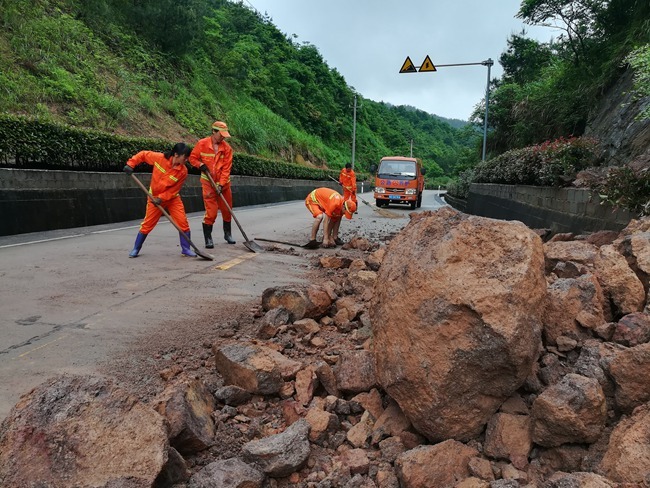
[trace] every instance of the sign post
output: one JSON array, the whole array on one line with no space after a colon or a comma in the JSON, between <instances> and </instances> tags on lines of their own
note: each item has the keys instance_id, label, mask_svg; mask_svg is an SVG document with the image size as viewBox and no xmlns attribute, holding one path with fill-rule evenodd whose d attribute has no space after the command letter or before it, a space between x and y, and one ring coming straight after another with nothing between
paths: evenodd
<instances>
[{"instance_id":1,"label":"sign post","mask_svg":"<svg viewBox=\"0 0 650 488\"><path fill-rule=\"evenodd\" d=\"M415 66L408 55L399 72L400 73L434 72L437 71L437 67L469 66L474 65L480 65L487 66L487 81L485 99L485 112L483 133L482 156L482 161L485 161L486 153L487 128L488 124L490 72L494 63L491 57L484 61L476 63L462 63L438 65L437 66L433 64L428 54L420 66Z\"/></svg>"}]
</instances>

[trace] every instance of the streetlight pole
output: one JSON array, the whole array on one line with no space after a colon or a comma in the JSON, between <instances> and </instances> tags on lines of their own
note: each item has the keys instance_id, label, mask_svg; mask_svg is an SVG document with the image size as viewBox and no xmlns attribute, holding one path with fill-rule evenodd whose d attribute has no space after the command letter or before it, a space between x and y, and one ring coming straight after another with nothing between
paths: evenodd
<instances>
[{"instance_id":1,"label":"streetlight pole","mask_svg":"<svg viewBox=\"0 0 650 488\"><path fill-rule=\"evenodd\" d=\"M487 66L487 82L485 98L485 110L484 127L483 136L482 157L482 161L485 161L486 153L487 130L488 124L489 101L490 77L491 66L493 65L493 61L490 57L487 60L480 63Z\"/></svg>"},{"instance_id":2,"label":"streetlight pole","mask_svg":"<svg viewBox=\"0 0 650 488\"><path fill-rule=\"evenodd\" d=\"M351 160L352 169L354 170L355 163L355 159L356 137L356 120L357 100L357 96L355 93L354 100L353 123L353 129L352 152L352 162Z\"/></svg>"},{"instance_id":3,"label":"streetlight pole","mask_svg":"<svg viewBox=\"0 0 650 488\"><path fill-rule=\"evenodd\" d=\"M488 122L490 77L491 67L494 63L491 58L481 62L471 63L438 64L434 66L428 55L421 66L414 66L409 57L408 56L400 71L400 73L416 73L420 71L431 72L437 71L437 68L446 67L480 65L487 66L487 82L485 100L485 113L483 135L482 160L485 161L486 153L487 132Z\"/></svg>"}]
</instances>

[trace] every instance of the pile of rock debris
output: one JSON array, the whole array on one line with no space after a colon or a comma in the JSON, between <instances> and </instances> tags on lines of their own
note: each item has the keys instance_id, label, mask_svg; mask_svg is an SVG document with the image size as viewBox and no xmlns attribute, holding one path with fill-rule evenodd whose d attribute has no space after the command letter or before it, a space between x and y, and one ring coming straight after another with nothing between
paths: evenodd
<instances>
[{"instance_id":1,"label":"pile of rock debris","mask_svg":"<svg viewBox=\"0 0 650 488\"><path fill-rule=\"evenodd\" d=\"M4 487L288 487L465 487L650 487L650 316L647 301L650 272L650 220L633 221L622 233L601 232L587 236L556 235L547 242L523 224L473 217L446 208L412 215L410 223L386 246L355 237L342 250L318 257L322 279L316 284L266 289L247 330L230 331L203 346L200 356L182 360L160 372L167 387L146 404L114 382L101 377L65 376L54 378L22 397L0 428L0 485ZM185 368L193 361L204 367Z\"/></svg>"}]
</instances>

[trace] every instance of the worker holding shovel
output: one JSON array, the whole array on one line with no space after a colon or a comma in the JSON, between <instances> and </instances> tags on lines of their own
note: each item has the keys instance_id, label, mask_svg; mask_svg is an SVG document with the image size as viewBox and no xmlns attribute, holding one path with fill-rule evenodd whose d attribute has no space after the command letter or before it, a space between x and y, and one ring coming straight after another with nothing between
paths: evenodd
<instances>
[{"instance_id":1,"label":"worker holding shovel","mask_svg":"<svg viewBox=\"0 0 650 488\"><path fill-rule=\"evenodd\" d=\"M129 175L133 175L134 168L140 164L145 163L153 167L148 200L145 217L140 226L133 249L128 256L132 258L137 257L147 236L153 230L165 210L178 226L182 256L197 257L190 247L190 228L179 192L188 174L185 164L190 154L191 148L183 143L177 143L169 150L163 153L151 151L141 151L129 159L122 170Z\"/></svg>"},{"instance_id":2,"label":"worker holding shovel","mask_svg":"<svg viewBox=\"0 0 650 488\"><path fill-rule=\"evenodd\" d=\"M344 192L343 196L345 200L353 200L356 205L357 201L356 190L357 190L356 175L353 169L351 163L347 163L341 171L339 175L339 182L343 188Z\"/></svg>"},{"instance_id":3,"label":"worker holding shovel","mask_svg":"<svg viewBox=\"0 0 650 488\"><path fill-rule=\"evenodd\" d=\"M315 220L312 226L310 242L303 247L310 248L318 247L318 242L316 239L320 225L324 220L323 230L324 234L323 243L323 247L328 248L343 244L343 242L338 236L341 220L344 214L346 218L351 219L357 208L356 204L352 199L346 200L336 191L326 187L322 187L314 190L308 195L305 201L306 208L312 213Z\"/></svg>"},{"instance_id":4,"label":"worker holding shovel","mask_svg":"<svg viewBox=\"0 0 650 488\"><path fill-rule=\"evenodd\" d=\"M213 248L212 231L219 209L222 213L224 238L228 244L235 244L232 234L231 225L232 216L230 210L233 204L230 176L232 168L233 154L232 147L224 140L230 137L227 125L220 120L213 123L211 136L199 140L190 155L189 161L191 165L202 170L201 181L205 213L202 225L206 248ZM215 190L205 172L210 173L217 186ZM225 198L227 205L219 197L218 192Z\"/></svg>"}]
</instances>

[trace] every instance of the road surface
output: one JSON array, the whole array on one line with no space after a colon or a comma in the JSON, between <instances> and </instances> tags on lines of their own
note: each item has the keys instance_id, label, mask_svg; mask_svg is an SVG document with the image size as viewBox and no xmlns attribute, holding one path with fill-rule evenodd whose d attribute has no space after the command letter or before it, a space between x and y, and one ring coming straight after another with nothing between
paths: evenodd
<instances>
[{"instance_id":1,"label":"road surface","mask_svg":"<svg viewBox=\"0 0 650 488\"><path fill-rule=\"evenodd\" d=\"M161 325L172 322L190 331L193 321L206 320L207 311L226 311L237 305L256 305L265 288L304 281L309 267L309 259L321 253L335 253L335 250L298 250L294 252L251 253L241 244L242 238L233 224L233 235L239 243L230 246L223 241L220 218L214 230L215 249L206 251L216 257L214 261L181 257L177 231L163 218L146 240L138 259L127 258L138 230L139 221L82 228L0 237L0 409L0 419L4 418L22 394L57 373L94 373L99 365L135 341L146 341L165 330ZM299 243L308 241L312 220L302 201L234 209L249 239L258 237ZM400 218L385 218L377 213L371 193L359 195L372 205L364 205L360 200L358 212L351 221L343 219L340 235L345 241L358 234L375 241L398 231L408 223L409 208L405 206L388 207ZM193 242L203 250L201 227L202 213L189 214ZM445 204L437 191L426 191L420 211L436 209Z\"/></svg>"}]
</instances>

